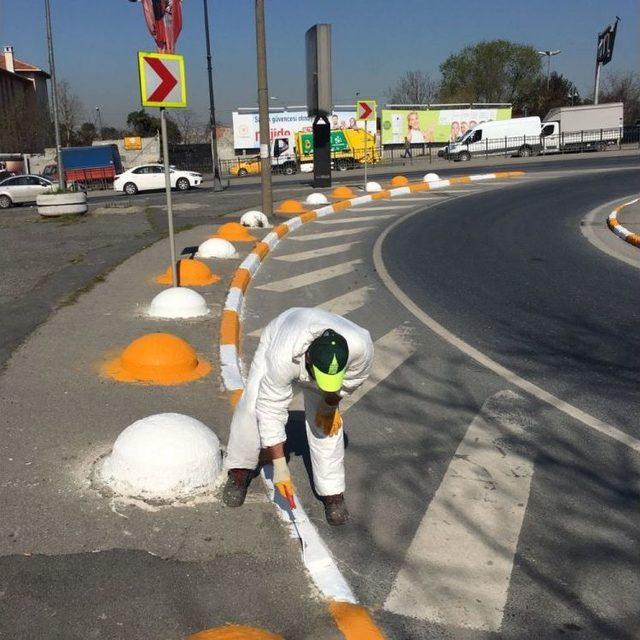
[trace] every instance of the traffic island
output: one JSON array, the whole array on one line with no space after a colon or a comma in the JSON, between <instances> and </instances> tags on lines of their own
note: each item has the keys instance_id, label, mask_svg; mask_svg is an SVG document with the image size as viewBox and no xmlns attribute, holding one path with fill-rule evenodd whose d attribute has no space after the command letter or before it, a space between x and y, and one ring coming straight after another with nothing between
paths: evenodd
<instances>
[{"instance_id":1,"label":"traffic island","mask_svg":"<svg viewBox=\"0 0 640 640\"><path fill-rule=\"evenodd\" d=\"M640 198L635 198L620 205L613 210L609 215L607 219L607 223L610 229L619 237L626 242L640 248L640 206L638 205Z\"/></svg>"}]
</instances>

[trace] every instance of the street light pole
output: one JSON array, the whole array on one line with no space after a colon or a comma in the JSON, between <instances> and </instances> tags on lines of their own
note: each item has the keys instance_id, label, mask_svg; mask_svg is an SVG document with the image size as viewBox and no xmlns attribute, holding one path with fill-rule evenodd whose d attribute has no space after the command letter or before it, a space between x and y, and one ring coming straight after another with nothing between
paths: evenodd
<instances>
[{"instance_id":1,"label":"street light pole","mask_svg":"<svg viewBox=\"0 0 640 640\"><path fill-rule=\"evenodd\" d=\"M271 174L270 130L269 119L269 101L267 76L266 43L264 8L264 0L255 0L255 13L257 57L258 102L259 114L261 173L262 210L269 219L272 215L273 211Z\"/></svg>"},{"instance_id":2,"label":"street light pole","mask_svg":"<svg viewBox=\"0 0 640 640\"><path fill-rule=\"evenodd\" d=\"M66 186L65 174L61 151L58 111L57 86L55 68L50 4L50 0L45 0L45 13L49 64L52 83L52 100L55 140L57 161L58 173L58 182L59 188L64 189Z\"/></svg>"},{"instance_id":3,"label":"street light pole","mask_svg":"<svg viewBox=\"0 0 640 640\"><path fill-rule=\"evenodd\" d=\"M214 95L211 56L210 36L208 10L208 0L203 0L205 31L207 65L209 94L211 141L211 151L213 171L214 191L221 191L222 187L218 157L217 136L215 117Z\"/></svg>"},{"instance_id":4,"label":"street light pole","mask_svg":"<svg viewBox=\"0 0 640 640\"><path fill-rule=\"evenodd\" d=\"M547 57L547 84L546 82L547 91L549 90L550 82L550 73L551 57L560 54L562 50L548 50L544 51L538 51L538 54L542 55Z\"/></svg>"},{"instance_id":5,"label":"street light pole","mask_svg":"<svg viewBox=\"0 0 640 640\"><path fill-rule=\"evenodd\" d=\"M102 124L100 108L101 107L97 106L95 108L97 115L98 139L102 141L103 138L102 133Z\"/></svg>"}]
</instances>

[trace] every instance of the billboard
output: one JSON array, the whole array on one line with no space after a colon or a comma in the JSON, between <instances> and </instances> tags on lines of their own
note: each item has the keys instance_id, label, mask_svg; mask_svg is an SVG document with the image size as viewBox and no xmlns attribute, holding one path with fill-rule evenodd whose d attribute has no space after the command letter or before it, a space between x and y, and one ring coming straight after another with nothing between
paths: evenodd
<instances>
[{"instance_id":1,"label":"billboard","mask_svg":"<svg viewBox=\"0 0 640 640\"><path fill-rule=\"evenodd\" d=\"M270 130L270 139L289 136L301 131L312 132L313 118L309 117L306 111L285 111L269 114ZM234 148L239 149L259 149L259 113L243 113L233 112L232 116ZM345 128L364 128L364 122L356 121L355 109L345 111L333 111L328 117L332 129ZM369 129L373 129L373 125L369 125Z\"/></svg>"},{"instance_id":2,"label":"billboard","mask_svg":"<svg viewBox=\"0 0 640 640\"><path fill-rule=\"evenodd\" d=\"M510 119L512 111L510 106L506 108L473 108L418 110L383 110L381 119L382 139L382 144L403 144L407 140L413 144L419 144L435 142L440 143L446 143L454 140L479 123L492 120Z\"/></svg>"}]
</instances>

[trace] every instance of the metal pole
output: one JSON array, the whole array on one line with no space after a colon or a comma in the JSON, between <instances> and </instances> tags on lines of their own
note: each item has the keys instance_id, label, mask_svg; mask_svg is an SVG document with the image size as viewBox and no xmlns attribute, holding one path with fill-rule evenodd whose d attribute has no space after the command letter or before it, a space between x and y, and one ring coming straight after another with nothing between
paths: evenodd
<instances>
[{"instance_id":1,"label":"metal pole","mask_svg":"<svg viewBox=\"0 0 640 640\"><path fill-rule=\"evenodd\" d=\"M100 109L97 105L96 107L97 116L98 134L98 139L102 141L103 137L102 136L102 125Z\"/></svg>"},{"instance_id":2,"label":"metal pole","mask_svg":"<svg viewBox=\"0 0 640 640\"><path fill-rule=\"evenodd\" d=\"M256 43L257 49L257 63L258 97L260 141L261 175L262 211L268 218L272 216L273 210L271 169L270 134L266 51L266 42L264 8L264 0L255 0Z\"/></svg>"},{"instance_id":3,"label":"metal pole","mask_svg":"<svg viewBox=\"0 0 640 640\"><path fill-rule=\"evenodd\" d=\"M600 81L601 63L597 61L596 66L595 80L594 91L594 105L599 104L599 87Z\"/></svg>"},{"instance_id":4,"label":"metal pole","mask_svg":"<svg viewBox=\"0 0 640 640\"><path fill-rule=\"evenodd\" d=\"M368 140L368 120L365 120L364 127L365 136L364 137L364 189L366 193L367 177L367 162Z\"/></svg>"},{"instance_id":5,"label":"metal pole","mask_svg":"<svg viewBox=\"0 0 640 640\"><path fill-rule=\"evenodd\" d=\"M546 57L548 58L548 62L547 81L547 87L546 85L547 91L549 90L550 82L550 68L551 60L551 56L550 54Z\"/></svg>"},{"instance_id":6,"label":"metal pole","mask_svg":"<svg viewBox=\"0 0 640 640\"><path fill-rule=\"evenodd\" d=\"M50 71L52 84L52 99L56 153L57 157L58 179L59 188L66 189L66 184L64 168L61 151L61 147L58 114L57 86L56 79L51 19L50 0L45 0L46 29L47 33L48 54Z\"/></svg>"},{"instance_id":7,"label":"metal pole","mask_svg":"<svg viewBox=\"0 0 640 640\"><path fill-rule=\"evenodd\" d=\"M205 31L208 80L209 95L211 140L211 150L214 186L214 191L221 191L222 187L218 157L217 139L214 98L211 53L210 36L208 10L208 0L203 0Z\"/></svg>"},{"instance_id":8,"label":"metal pole","mask_svg":"<svg viewBox=\"0 0 640 640\"><path fill-rule=\"evenodd\" d=\"M173 287L178 287L177 274L177 265L175 243L173 222L172 199L170 171L168 145L168 140L165 109L160 107L161 123L161 137L165 178L165 185L167 212L169 235L171 264L172 282Z\"/></svg>"}]
</instances>

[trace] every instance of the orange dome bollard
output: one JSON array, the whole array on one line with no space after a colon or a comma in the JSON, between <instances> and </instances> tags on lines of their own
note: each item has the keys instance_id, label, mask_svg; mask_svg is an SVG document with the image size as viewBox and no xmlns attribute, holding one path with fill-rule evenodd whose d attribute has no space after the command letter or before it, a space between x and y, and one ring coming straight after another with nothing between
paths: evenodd
<instances>
[{"instance_id":1,"label":"orange dome bollard","mask_svg":"<svg viewBox=\"0 0 640 640\"><path fill-rule=\"evenodd\" d=\"M211 366L206 360L199 358L194 349L183 339L168 333L154 333L145 335L130 343L119 356L105 363L102 370L104 374L113 379L124 382L138 382L165 385L179 384L195 380L204 376L210 372Z\"/></svg>"},{"instance_id":2,"label":"orange dome bollard","mask_svg":"<svg viewBox=\"0 0 640 640\"><path fill-rule=\"evenodd\" d=\"M400 187L405 186L409 184L409 181L407 177L403 175L397 175L392 178L390 185L394 187Z\"/></svg>"},{"instance_id":3,"label":"orange dome bollard","mask_svg":"<svg viewBox=\"0 0 640 640\"><path fill-rule=\"evenodd\" d=\"M345 186L338 186L332 190L332 195L334 198L345 199L351 198L355 196L355 194L349 187Z\"/></svg>"},{"instance_id":4,"label":"orange dome bollard","mask_svg":"<svg viewBox=\"0 0 640 640\"><path fill-rule=\"evenodd\" d=\"M212 235L211 238L220 238L235 242L250 242L258 240L249 233L246 227L237 222L228 222L219 227L215 234Z\"/></svg>"},{"instance_id":5,"label":"orange dome bollard","mask_svg":"<svg viewBox=\"0 0 640 640\"><path fill-rule=\"evenodd\" d=\"M257 628L234 624L228 624L224 626L206 630L188 636L186 640L283 640L282 636Z\"/></svg>"},{"instance_id":6,"label":"orange dome bollard","mask_svg":"<svg viewBox=\"0 0 640 640\"><path fill-rule=\"evenodd\" d=\"M307 211L304 207L301 202L296 200L290 199L282 202L278 208L276 212L284 214L292 215L305 213Z\"/></svg>"},{"instance_id":7,"label":"orange dome bollard","mask_svg":"<svg viewBox=\"0 0 640 640\"><path fill-rule=\"evenodd\" d=\"M205 263L195 259L180 259L177 264L177 280L179 286L204 286L218 282L220 280L220 276L213 274L210 269ZM156 282L160 284L172 284L172 271L170 266L164 273L156 277Z\"/></svg>"}]
</instances>

